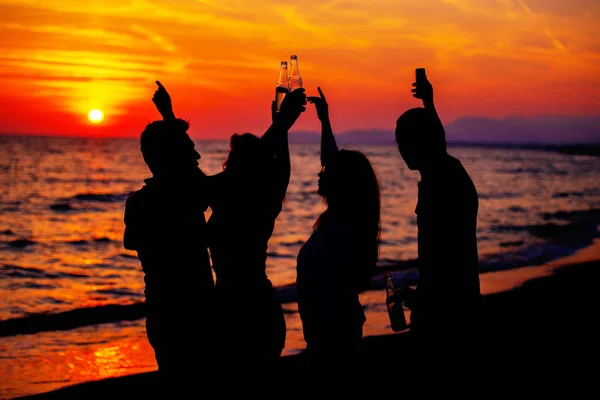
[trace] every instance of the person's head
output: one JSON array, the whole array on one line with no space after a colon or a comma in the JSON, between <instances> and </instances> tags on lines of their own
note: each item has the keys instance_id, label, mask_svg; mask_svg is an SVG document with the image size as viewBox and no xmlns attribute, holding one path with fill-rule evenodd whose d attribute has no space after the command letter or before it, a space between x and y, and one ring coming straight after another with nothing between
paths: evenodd
<instances>
[{"instance_id":1,"label":"person's head","mask_svg":"<svg viewBox=\"0 0 600 400\"><path fill-rule=\"evenodd\" d=\"M361 152L352 150L340 150L333 155L319 174L319 185L318 192L325 200L328 206L327 211L317 219L314 228L316 229L326 215L338 219L342 219L355 226L362 236L365 250L362 256L365 269L365 278L369 281L378 258L381 227L380 216L380 191L377 175L368 157Z\"/></svg>"},{"instance_id":2,"label":"person's head","mask_svg":"<svg viewBox=\"0 0 600 400\"><path fill-rule=\"evenodd\" d=\"M369 225L379 236L380 224L380 193L377 175L368 157L361 152L352 150L340 150L333 155L319 173L318 192L325 200L329 209L337 216L347 216L349 220L359 220Z\"/></svg>"},{"instance_id":3,"label":"person's head","mask_svg":"<svg viewBox=\"0 0 600 400\"><path fill-rule=\"evenodd\" d=\"M399 151L409 169L414 170L420 170L427 164L446 154L446 146L445 133L440 124L433 120L431 114L424 108L413 108L403 113L398 119L396 123L395 136Z\"/></svg>"},{"instance_id":4,"label":"person's head","mask_svg":"<svg viewBox=\"0 0 600 400\"><path fill-rule=\"evenodd\" d=\"M145 161L154 176L167 177L175 177L198 171L198 161L201 155L196 151L194 143L187 133L189 125L185 120L178 119L173 121L155 121L147 125L141 136L140 140L141 150Z\"/></svg>"},{"instance_id":5,"label":"person's head","mask_svg":"<svg viewBox=\"0 0 600 400\"><path fill-rule=\"evenodd\" d=\"M260 138L253 134L248 133L242 134L232 134L230 141L230 150L227 158L223 166L225 170L233 172L237 174L259 173L270 167L273 161L273 156L268 153L264 143Z\"/></svg>"}]
</instances>

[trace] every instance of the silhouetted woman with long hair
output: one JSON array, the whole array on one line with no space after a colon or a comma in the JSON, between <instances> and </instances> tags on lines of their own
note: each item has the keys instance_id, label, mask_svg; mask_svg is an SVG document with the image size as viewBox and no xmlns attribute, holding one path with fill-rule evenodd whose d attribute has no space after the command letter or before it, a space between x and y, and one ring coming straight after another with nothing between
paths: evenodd
<instances>
[{"instance_id":1,"label":"silhouetted woman with long hair","mask_svg":"<svg viewBox=\"0 0 600 400\"><path fill-rule=\"evenodd\" d=\"M330 371L326 376L337 375L336 369L353 368L361 353L365 316L358 294L367 287L375 270L379 251L380 223L380 193L376 174L368 158L360 151L338 150L329 119L328 104L319 87L320 97L308 97L308 101L315 104L318 116L322 124L321 151L321 170L319 174L318 193L326 200L327 208L317 219L310 237L302 247L297 258L297 289L298 303L310 369L316 373Z\"/></svg>"},{"instance_id":2,"label":"silhouetted woman with long hair","mask_svg":"<svg viewBox=\"0 0 600 400\"><path fill-rule=\"evenodd\" d=\"M306 96L302 88L285 96L279 112L272 111L273 123L261 138L249 133L232 135L230 142L230 150L221 172L208 178L209 202L212 213L207 223L208 231L208 244L216 277L217 329L220 333L217 341L219 362L222 368L221 373L247 376L252 384L261 384L251 378L270 374L278 361L285 344L286 326L282 308L266 272L267 244L273 232L275 221L281 211L290 178L290 158L288 146L288 131L305 108Z\"/></svg>"}]
</instances>

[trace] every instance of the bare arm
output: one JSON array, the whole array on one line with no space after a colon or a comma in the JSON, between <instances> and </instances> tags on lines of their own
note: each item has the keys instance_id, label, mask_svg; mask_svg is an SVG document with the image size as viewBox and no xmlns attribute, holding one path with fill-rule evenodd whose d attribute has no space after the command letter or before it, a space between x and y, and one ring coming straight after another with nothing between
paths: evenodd
<instances>
[{"instance_id":1,"label":"bare arm","mask_svg":"<svg viewBox=\"0 0 600 400\"><path fill-rule=\"evenodd\" d=\"M321 165L325 166L332 155L338 151L338 147L333 133L328 110L328 104L324 95L320 87L318 87L319 97L309 97L308 101L315 105L318 117L321 122Z\"/></svg>"},{"instance_id":2,"label":"bare arm","mask_svg":"<svg viewBox=\"0 0 600 400\"><path fill-rule=\"evenodd\" d=\"M423 106L429 113L434 124L434 126L438 129L444 130L443 125L435 107L433 93L433 88L431 84L426 77L422 82L416 82L412 84L414 87L412 91L414 97L422 100Z\"/></svg>"},{"instance_id":3,"label":"bare arm","mask_svg":"<svg viewBox=\"0 0 600 400\"><path fill-rule=\"evenodd\" d=\"M276 112L276 103L272 102L271 108L272 116L272 124L263 135L261 138L265 143L269 152L273 155L275 164L274 179L275 190L277 202L280 203L284 198L289 184L291 173L291 163L289 149L288 134L289 130L303 111L305 111L306 97L304 93L304 89L296 89L293 93L287 94L281 105L279 112Z\"/></svg>"}]
</instances>

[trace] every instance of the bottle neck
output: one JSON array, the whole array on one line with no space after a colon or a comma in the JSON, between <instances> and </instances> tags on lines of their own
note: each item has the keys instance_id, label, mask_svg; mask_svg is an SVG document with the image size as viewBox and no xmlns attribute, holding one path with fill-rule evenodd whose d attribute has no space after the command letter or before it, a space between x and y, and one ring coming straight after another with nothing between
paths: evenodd
<instances>
[{"instance_id":1,"label":"bottle neck","mask_svg":"<svg viewBox=\"0 0 600 400\"><path fill-rule=\"evenodd\" d=\"M290 63L290 75L293 76L299 76L299 68L297 58L293 57L292 56Z\"/></svg>"}]
</instances>

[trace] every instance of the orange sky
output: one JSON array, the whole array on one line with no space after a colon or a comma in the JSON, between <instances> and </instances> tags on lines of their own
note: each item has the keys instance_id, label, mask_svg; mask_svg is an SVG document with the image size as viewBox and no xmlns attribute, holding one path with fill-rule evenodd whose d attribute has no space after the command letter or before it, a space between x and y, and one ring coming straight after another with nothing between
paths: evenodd
<instances>
[{"instance_id":1,"label":"orange sky","mask_svg":"<svg viewBox=\"0 0 600 400\"><path fill-rule=\"evenodd\" d=\"M280 62L297 53L304 86L311 95L320 84L329 100L335 131L375 128L392 129L400 112L419 104L410 94L415 67L425 67L436 90L438 107L445 123L462 116L553 115L597 114L600 107L600 43L597 36L600 23L600 3L596 0L371 0L367 1L305 0L195 0L152 1L148 0L3 0L0 6L0 80L4 91L0 99L0 132L41 133L98 136L138 136L145 124L159 117L150 101L158 78L172 94L177 114L191 121L193 137L223 138L234 132L263 132L270 120L269 110ZM319 130L319 123L312 108L301 117L294 130ZM95 107L105 111L105 122L94 126L87 121L87 112Z\"/></svg>"}]
</instances>

